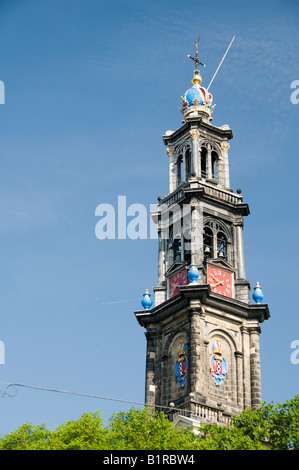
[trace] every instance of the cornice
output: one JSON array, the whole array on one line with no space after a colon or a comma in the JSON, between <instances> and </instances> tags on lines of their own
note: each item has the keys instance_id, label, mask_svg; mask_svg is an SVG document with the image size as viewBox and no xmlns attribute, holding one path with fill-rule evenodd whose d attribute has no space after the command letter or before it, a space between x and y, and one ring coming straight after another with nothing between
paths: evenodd
<instances>
[{"instance_id":1,"label":"cornice","mask_svg":"<svg viewBox=\"0 0 299 470\"><path fill-rule=\"evenodd\" d=\"M191 126L195 124L198 130L203 129L215 135L221 136L223 138L232 139L233 135L232 131L229 127L224 129L203 121L202 118L188 118L188 122L185 123L180 127L176 130L170 134L166 134L162 136L165 145L171 145L172 141L177 139L181 135L190 130Z\"/></svg>"},{"instance_id":2,"label":"cornice","mask_svg":"<svg viewBox=\"0 0 299 470\"><path fill-rule=\"evenodd\" d=\"M192 301L196 300L200 306L208 306L241 319L248 320L256 320L260 323L269 318L270 314L268 304L248 304L244 302L218 294L212 293L209 285L181 286L179 289L179 295L167 300L150 310L144 311L134 311L135 315L140 325L146 327L154 324L158 324L166 320L170 317L173 322L175 315L181 316L182 310L186 309L186 314L192 306Z\"/></svg>"}]
</instances>

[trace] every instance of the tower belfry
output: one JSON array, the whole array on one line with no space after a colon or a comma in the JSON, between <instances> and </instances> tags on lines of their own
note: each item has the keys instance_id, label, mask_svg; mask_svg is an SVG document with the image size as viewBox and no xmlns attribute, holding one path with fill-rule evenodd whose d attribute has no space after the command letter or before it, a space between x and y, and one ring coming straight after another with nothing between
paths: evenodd
<instances>
[{"instance_id":1,"label":"tower belfry","mask_svg":"<svg viewBox=\"0 0 299 470\"><path fill-rule=\"evenodd\" d=\"M233 138L232 130L226 125L218 127L211 123L214 107L212 94L202 86L202 80L198 66L204 65L198 60L197 42L195 57L188 56L196 63L191 86L182 97L181 111L183 115L183 125L174 131L167 131L163 137L169 164L169 190L165 198L159 198L157 209L152 215L158 229L158 284L154 288L154 307L147 291L144 296L143 305L145 310L134 312L139 324L146 329L147 340L145 401L148 406L164 407L172 420L216 422L220 424L227 423L232 415L239 413L248 407L257 407L261 400L261 377L259 344L260 324L270 316L268 305L263 303L260 286L255 286L256 303L249 303L250 282L246 279L243 240L243 218L249 214L249 206L244 202L240 189L235 192L230 188L229 171L229 141Z\"/></svg>"}]
</instances>

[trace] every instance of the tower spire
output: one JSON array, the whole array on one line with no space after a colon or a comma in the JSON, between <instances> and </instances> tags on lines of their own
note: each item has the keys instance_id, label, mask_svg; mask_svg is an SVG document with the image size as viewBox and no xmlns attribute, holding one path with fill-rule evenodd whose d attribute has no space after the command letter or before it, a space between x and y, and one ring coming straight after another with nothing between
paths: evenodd
<instances>
[{"instance_id":1,"label":"tower spire","mask_svg":"<svg viewBox=\"0 0 299 470\"><path fill-rule=\"evenodd\" d=\"M197 40L195 42L196 48L196 52L195 57L192 57L189 53L187 57L192 59L194 62L196 67L196 71L198 70L198 66L201 65L204 67L206 66L206 65L199 61L198 54L198 43L200 39L200 36L198 36Z\"/></svg>"},{"instance_id":2,"label":"tower spire","mask_svg":"<svg viewBox=\"0 0 299 470\"><path fill-rule=\"evenodd\" d=\"M195 57L192 57L189 53L187 57L192 59L194 61L195 65L195 69L194 74L192 79L192 83L195 84L196 83L200 84L202 80L200 73L197 66L202 65L204 68L206 65L199 61L198 54L198 43L200 39L200 37L199 35L197 39L195 42L195 48L196 50Z\"/></svg>"},{"instance_id":3,"label":"tower spire","mask_svg":"<svg viewBox=\"0 0 299 470\"><path fill-rule=\"evenodd\" d=\"M198 66L203 66L198 57L198 37L194 57L189 56L195 64L192 87L187 90L182 98L183 125L175 131L167 131L162 138L167 149L168 163L169 192L164 198L160 198L152 217L157 226L158 237L158 285L153 288L155 304L143 300L144 310L135 312L139 324L146 329L147 340L145 401L149 407L166 407L172 403L183 411L177 413L170 407L167 413L172 422L198 428L201 421L227 425L233 415L237 415L247 408L260 406L261 390L259 344L260 323L270 317L268 305L263 303L260 286L256 286L254 297L256 304L250 304L249 298L250 282L246 279L243 240L243 218L251 213L240 192L234 193L229 183L229 141L234 136L228 125L215 126L210 122L213 109L213 96L202 85Z\"/></svg>"}]
</instances>

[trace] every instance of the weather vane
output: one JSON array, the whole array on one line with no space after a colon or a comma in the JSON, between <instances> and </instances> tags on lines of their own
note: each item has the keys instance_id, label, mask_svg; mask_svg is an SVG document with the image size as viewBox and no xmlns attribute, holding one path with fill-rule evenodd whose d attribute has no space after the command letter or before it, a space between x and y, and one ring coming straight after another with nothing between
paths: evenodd
<instances>
[{"instance_id":1,"label":"weather vane","mask_svg":"<svg viewBox=\"0 0 299 470\"><path fill-rule=\"evenodd\" d=\"M200 62L198 56L198 44L200 37L199 35L196 41L195 40L196 48L196 53L195 57L192 57L192 56L188 54L188 57L192 59L194 62L196 67L196 71L199 65L202 65L204 68L206 65Z\"/></svg>"}]
</instances>

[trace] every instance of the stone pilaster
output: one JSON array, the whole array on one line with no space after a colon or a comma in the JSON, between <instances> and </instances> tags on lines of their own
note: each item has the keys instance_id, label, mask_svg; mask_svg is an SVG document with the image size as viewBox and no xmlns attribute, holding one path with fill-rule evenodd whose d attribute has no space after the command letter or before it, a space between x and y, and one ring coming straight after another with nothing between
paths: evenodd
<instances>
[{"instance_id":1,"label":"stone pilaster","mask_svg":"<svg viewBox=\"0 0 299 470\"><path fill-rule=\"evenodd\" d=\"M230 188L229 171L228 155L228 151L230 147L228 141L223 141L221 144L222 153L221 158L221 165L219 177L219 182L223 187L228 189Z\"/></svg>"},{"instance_id":2,"label":"stone pilaster","mask_svg":"<svg viewBox=\"0 0 299 470\"><path fill-rule=\"evenodd\" d=\"M202 264L203 256L203 216L201 206L197 199L193 199L190 204L191 204L191 261L194 261L198 266Z\"/></svg>"},{"instance_id":3,"label":"stone pilaster","mask_svg":"<svg viewBox=\"0 0 299 470\"><path fill-rule=\"evenodd\" d=\"M192 168L191 173L195 173L193 175L197 177L200 176L199 169L199 140L198 140L200 135L199 131L196 129L192 129L190 130L190 134L192 141Z\"/></svg>"},{"instance_id":4,"label":"stone pilaster","mask_svg":"<svg viewBox=\"0 0 299 470\"><path fill-rule=\"evenodd\" d=\"M236 247L237 249L237 278L240 279L246 279L245 268L244 250L243 239L243 221L241 217L239 217L236 221L234 225L235 229Z\"/></svg>"},{"instance_id":5,"label":"stone pilaster","mask_svg":"<svg viewBox=\"0 0 299 470\"><path fill-rule=\"evenodd\" d=\"M244 380L243 375L243 353L239 351L235 351L236 368L237 378L237 385L236 383L237 389L237 404L240 409L244 409L244 405L243 384Z\"/></svg>"},{"instance_id":6,"label":"stone pilaster","mask_svg":"<svg viewBox=\"0 0 299 470\"><path fill-rule=\"evenodd\" d=\"M260 331L259 327L249 328L250 338L250 365L251 387L251 406L257 408L260 404L262 399L261 388L261 379L260 356L259 337Z\"/></svg>"},{"instance_id":7,"label":"stone pilaster","mask_svg":"<svg viewBox=\"0 0 299 470\"><path fill-rule=\"evenodd\" d=\"M207 180L211 180L212 178L212 165L211 146L212 145L208 144L207 149L206 170L207 172Z\"/></svg>"},{"instance_id":8,"label":"stone pilaster","mask_svg":"<svg viewBox=\"0 0 299 470\"><path fill-rule=\"evenodd\" d=\"M189 353L188 357L189 359L189 381L188 386L189 394L192 390L192 392L199 393L200 389L200 321L201 309L200 302L196 301L190 303L189 312L190 324L190 329L189 338L190 336Z\"/></svg>"},{"instance_id":9,"label":"stone pilaster","mask_svg":"<svg viewBox=\"0 0 299 470\"><path fill-rule=\"evenodd\" d=\"M235 293L235 298L243 302L249 303L249 297L250 283L246 280L245 265L244 253L243 236L243 221L242 217L238 217L234 224L234 248L235 252L236 266Z\"/></svg>"},{"instance_id":10,"label":"stone pilaster","mask_svg":"<svg viewBox=\"0 0 299 470\"><path fill-rule=\"evenodd\" d=\"M160 285L163 281L165 276L165 240L163 236L162 237L161 229L158 229L158 277L158 281Z\"/></svg>"},{"instance_id":11,"label":"stone pilaster","mask_svg":"<svg viewBox=\"0 0 299 470\"><path fill-rule=\"evenodd\" d=\"M174 159L174 148L170 147L167 147L167 152L169 159L169 191L170 193L174 191L176 188L177 180L177 176Z\"/></svg>"},{"instance_id":12,"label":"stone pilaster","mask_svg":"<svg viewBox=\"0 0 299 470\"><path fill-rule=\"evenodd\" d=\"M250 341L249 332L247 327L242 327L241 330L242 337L243 355L243 390L244 408L251 407L251 377L250 354Z\"/></svg>"},{"instance_id":13,"label":"stone pilaster","mask_svg":"<svg viewBox=\"0 0 299 470\"><path fill-rule=\"evenodd\" d=\"M156 387L155 386L155 362L156 356L155 349L155 342L153 336L149 331L145 333L147 340L146 365L145 389L145 403L149 406L154 406L155 404Z\"/></svg>"}]
</instances>

